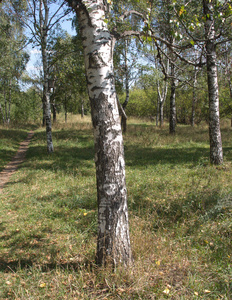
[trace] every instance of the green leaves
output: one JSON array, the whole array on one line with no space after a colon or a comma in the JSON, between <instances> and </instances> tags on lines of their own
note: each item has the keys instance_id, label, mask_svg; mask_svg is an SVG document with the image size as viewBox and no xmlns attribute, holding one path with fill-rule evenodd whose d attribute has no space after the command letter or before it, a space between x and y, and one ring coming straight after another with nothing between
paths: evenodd
<instances>
[{"instance_id":1,"label":"green leaves","mask_svg":"<svg viewBox=\"0 0 232 300\"><path fill-rule=\"evenodd\" d=\"M178 14L180 17L181 15L186 13L186 10L184 4L183 7L182 5L179 11Z\"/></svg>"}]
</instances>

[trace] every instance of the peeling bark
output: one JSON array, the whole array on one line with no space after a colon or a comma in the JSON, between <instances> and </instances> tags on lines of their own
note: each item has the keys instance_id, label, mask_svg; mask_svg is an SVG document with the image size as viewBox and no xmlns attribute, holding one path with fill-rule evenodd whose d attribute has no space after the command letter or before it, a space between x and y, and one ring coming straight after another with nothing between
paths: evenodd
<instances>
[{"instance_id":1,"label":"peeling bark","mask_svg":"<svg viewBox=\"0 0 232 300\"><path fill-rule=\"evenodd\" d=\"M114 83L113 60L113 41L105 22L105 5L103 0L90 1L84 0L75 3L80 5L76 8L75 6L82 34L85 62L88 90L91 106L91 113L94 132L95 148L95 158L97 185L98 209L98 236L96 262L100 265L104 265L109 262L115 265L121 263L127 265L132 262L132 257L130 245L127 200L127 193L125 179L125 167L123 143L116 93Z\"/></svg>"},{"instance_id":2,"label":"peeling bark","mask_svg":"<svg viewBox=\"0 0 232 300\"><path fill-rule=\"evenodd\" d=\"M205 18L206 19L205 24L206 51L207 59L207 68L208 86L209 108L209 127L210 149L210 162L217 165L223 163L223 153L221 135L220 127L219 106L219 93L217 73L217 58L216 53L215 34L213 12L213 6L210 0L203 0L203 6Z\"/></svg>"}]
</instances>

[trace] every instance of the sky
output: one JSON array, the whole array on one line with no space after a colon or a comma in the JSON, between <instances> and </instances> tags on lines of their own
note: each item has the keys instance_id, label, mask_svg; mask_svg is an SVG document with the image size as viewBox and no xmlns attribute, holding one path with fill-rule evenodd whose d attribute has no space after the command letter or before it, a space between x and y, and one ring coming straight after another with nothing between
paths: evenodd
<instances>
[{"instance_id":1,"label":"sky","mask_svg":"<svg viewBox=\"0 0 232 300\"><path fill-rule=\"evenodd\" d=\"M27 65L26 69L27 73L31 76L38 74L38 73L41 68L41 57L40 52L38 48L32 48L32 44L27 47L27 51L30 56L30 59ZM65 18L67 19L63 19L60 24L63 30L67 31L70 35L75 35L75 30L73 30L71 24L71 20L70 20L74 15L75 14L71 13ZM51 15L54 11L54 8L51 9Z\"/></svg>"}]
</instances>

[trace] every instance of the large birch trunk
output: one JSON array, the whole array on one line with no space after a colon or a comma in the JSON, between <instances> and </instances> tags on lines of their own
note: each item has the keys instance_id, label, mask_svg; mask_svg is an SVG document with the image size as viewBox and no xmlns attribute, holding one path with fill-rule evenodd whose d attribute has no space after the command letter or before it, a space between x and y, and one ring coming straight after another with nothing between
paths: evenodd
<instances>
[{"instance_id":1,"label":"large birch trunk","mask_svg":"<svg viewBox=\"0 0 232 300\"><path fill-rule=\"evenodd\" d=\"M96 260L97 264L102 265L109 263L116 265L120 263L125 264L130 264L132 260L129 235L129 228L127 202L127 193L125 179L125 168L123 142L115 88L114 83L113 60L113 48L114 44L105 22L105 2L102 0L90 1L84 0L79 2L80 6L76 9L81 30L83 41L88 90L91 106L91 110L95 144L95 157L97 186L98 208L98 235Z\"/></svg>"},{"instance_id":2,"label":"large birch trunk","mask_svg":"<svg viewBox=\"0 0 232 300\"><path fill-rule=\"evenodd\" d=\"M97 185L98 209L98 233L96 263L100 265L104 265L110 263L117 265L121 263L127 265L131 263L132 257L130 245L127 200L127 193L125 179L125 167L123 143L117 100L116 92L114 84L113 59L113 54L114 42L108 30L107 25L104 21L106 8L104 0L100 0L90 1L84 0L82 1L68 1L76 10L81 30L83 42L86 72L88 90L91 106L91 113L94 132L95 148L95 158Z\"/></svg>"},{"instance_id":3,"label":"large birch trunk","mask_svg":"<svg viewBox=\"0 0 232 300\"><path fill-rule=\"evenodd\" d=\"M213 12L213 6L210 0L203 0L203 4L204 14L206 19L205 24L206 52L207 58L207 68L208 86L209 108L209 127L210 149L210 162L213 164L219 164L223 163L223 155L221 135L220 127L219 106L219 94L217 74L217 59L216 55L215 34Z\"/></svg>"}]
</instances>

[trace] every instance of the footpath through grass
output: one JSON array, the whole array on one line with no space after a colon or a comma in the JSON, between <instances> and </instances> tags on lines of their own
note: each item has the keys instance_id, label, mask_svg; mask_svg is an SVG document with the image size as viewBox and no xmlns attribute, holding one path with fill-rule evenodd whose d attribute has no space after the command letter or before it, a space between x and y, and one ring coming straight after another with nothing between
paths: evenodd
<instances>
[{"instance_id":1,"label":"footpath through grass","mask_svg":"<svg viewBox=\"0 0 232 300\"><path fill-rule=\"evenodd\" d=\"M135 262L133 268L125 270L121 267L112 273L110 269L101 270L94 265L97 229L97 212L93 136L90 122L83 123L79 120L68 124L57 124L53 130L55 154L47 155L44 129L37 129L28 151L27 159L13 176L1 195L0 206L0 299L227 299L231 299L232 291L232 153L231 129L227 123L222 128L225 163L217 167L209 165L208 128L204 126L193 128L189 126L178 126L176 136L169 136L167 127L160 129L149 123L131 122L128 126L128 132L124 138L125 142L126 168L132 248ZM25 130L17 130L17 142L12 137L7 144L9 135L5 134L5 139L0 148L7 162L18 144L27 135Z\"/></svg>"}]
</instances>

